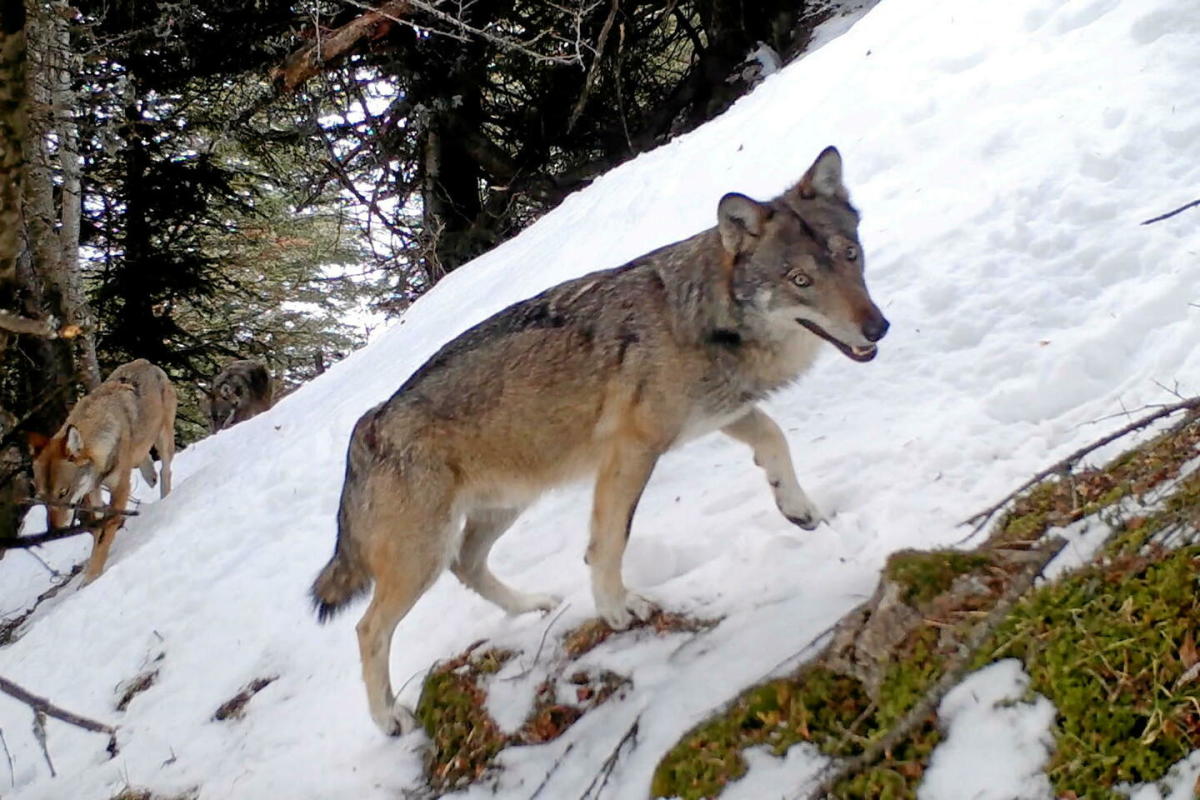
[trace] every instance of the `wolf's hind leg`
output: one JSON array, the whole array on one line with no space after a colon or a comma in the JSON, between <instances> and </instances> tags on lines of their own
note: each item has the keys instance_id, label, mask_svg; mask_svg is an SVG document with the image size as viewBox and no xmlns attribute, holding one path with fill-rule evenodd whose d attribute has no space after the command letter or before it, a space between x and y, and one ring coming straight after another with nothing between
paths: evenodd
<instances>
[{"instance_id":1,"label":"wolf's hind leg","mask_svg":"<svg viewBox=\"0 0 1200 800\"><path fill-rule=\"evenodd\" d=\"M161 472L160 499L165 497L170 493L172 486L172 474L171 470L175 447L173 421L173 414L169 421L164 423L164 427L157 438L155 445L158 452ZM153 464L148 453L145 461L149 464L150 471L153 475Z\"/></svg>"},{"instance_id":2,"label":"wolf's hind leg","mask_svg":"<svg viewBox=\"0 0 1200 800\"><path fill-rule=\"evenodd\" d=\"M798 484L786 439L777 423L758 408L752 408L748 413L722 429L723 433L750 446L753 450L755 463L764 469L775 496L776 504L785 517L794 524L807 530L812 530L823 521L822 515Z\"/></svg>"},{"instance_id":3,"label":"wolf's hind leg","mask_svg":"<svg viewBox=\"0 0 1200 800\"><path fill-rule=\"evenodd\" d=\"M377 574L372 600L356 628L359 643L363 678L366 688L370 714L375 723L387 736L404 735L416 727L415 717L409 710L397 704L390 680L390 653L394 631L401 620L441 572L441 565L432 559L427 563L405 557L405 561L386 564L383 574Z\"/></svg>"},{"instance_id":4,"label":"wolf's hind leg","mask_svg":"<svg viewBox=\"0 0 1200 800\"><path fill-rule=\"evenodd\" d=\"M351 493L352 507L345 513L346 535L353 537L375 586L371 602L356 627L370 715L386 735L401 735L413 729L416 720L410 711L397 704L390 679L390 654L393 635L398 624L446 567L448 541L454 536L449 479L441 474L424 474L420 480L402 479L390 468L378 467L362 478L359 491Z\"/></svg>"},{"instance_id":5,"label":"wolf's hind leg","mask_svg":"<svg viewBox=\"0 0 1200 800\"><path fill-rule=\"evenodd\" d=\"M467 519L460 550L451 568L454 574L467 586L508 613L513 615L536 610L548 611L561 603L561 598L548 594L519 592L506 584L494 575L487 565L488 555L495 541L506 532L520 513L522 509L483 509L471 513Z\"/></svg>"},{"instance_id":6,"label":"wolf's hind leg","mask_svg":"<svg viewBox=\"0 0 1200 800\"><path fill-rule=\"evenodd\" d=\"M146 456L139 464L138 468L143 478L146 482L152 488L157 485L158 479L153 462L148 452Z\"/></svg>"}]
</instances>

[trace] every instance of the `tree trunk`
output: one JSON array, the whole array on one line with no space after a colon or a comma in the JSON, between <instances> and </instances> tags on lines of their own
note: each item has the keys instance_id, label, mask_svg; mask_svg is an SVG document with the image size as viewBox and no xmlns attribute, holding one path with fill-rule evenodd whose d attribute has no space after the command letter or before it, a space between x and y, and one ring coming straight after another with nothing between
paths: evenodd
<instances>
[{"instance_id":1,"label":"tree trunk","mask_svg":"<svg viewBox=\"0 0 1200 800\"><path fill-rule=\"evenodd\" d=\"M81 166L78 131L73 115L78 102L72 87L72 75L78 71L81 59L72 50L66 15L76 13L66 5L56 4L50 19L55 29L55 42L52 78L52 105L58 138L57 158L62 181L61 213L59 230L60 264L59 280L63 301L63 322L82 330L74 339L77 373L82 383L89 391L100 384L100 373L95 346L94 319L84 294L79 261L80 229L82 211L81 190Z\"/></svg>"},{"instance_id":2,"label":"tree trunk","mask_svg":"<svg viewBox=\"0 0 1200 800\"><path fill-rule=\"evenodd\" d=\"M78 263L80 205L79 190L80 180L76 128L69 116L75 104L70 87L68 52L60 42L68 36L63 17L52 13L43 19L31 18L27 26L30 45L39 56L27 73L27 91L30 102L29 132L24 211L26 242L32 256L33 277L40 292L39 315L53 317L62 325L76 326L83 331L79 336L55 341L55 349L62 351L55 360L89 390L99 384L91 316L82 291ZM55 166L59 167L63 183L61 210L55 203ZM50 150L51 139L58 145L55 153Z\"/></svg>"},{"instance_id":3,"label":"tree trunk","mask_svg":"<svg viewBox=\"0 0 1200 800\"><path fill-rule=\"evenodd\" d=\"M25 12L22 0L3 0L0 22L0 286L15 279L16 263L20 248L20 203L24 166L24 143L27 133L27 103L25 93L26 50L25 39ZM0 343L0 355L4 349Z\"/></svg>"}]
</instances>

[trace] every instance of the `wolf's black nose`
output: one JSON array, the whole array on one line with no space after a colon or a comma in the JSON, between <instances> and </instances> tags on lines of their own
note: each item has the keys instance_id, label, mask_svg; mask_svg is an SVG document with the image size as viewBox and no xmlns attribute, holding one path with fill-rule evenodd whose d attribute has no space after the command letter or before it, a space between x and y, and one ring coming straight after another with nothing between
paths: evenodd
<instances>
[{"instance_id":1,"label":"wolf's black nose","mask_svg":"<svg viewBox=\"0 0 1200 800\"><path fill-rule=\"evenodd\" d=\"M881 315L864 323L862 327L862 333L870 342L876 342L883 338L890 326L889 322Z\"/></svg>"}]
</instances>

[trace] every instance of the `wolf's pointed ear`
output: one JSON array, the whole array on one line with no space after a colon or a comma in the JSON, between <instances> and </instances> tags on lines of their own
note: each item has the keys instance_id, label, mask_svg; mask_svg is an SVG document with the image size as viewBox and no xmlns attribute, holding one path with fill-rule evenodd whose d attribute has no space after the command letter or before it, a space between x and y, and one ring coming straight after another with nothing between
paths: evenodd
<instances>
[{"instance_id":1,"label":"wolf's pointed ear","mask_svg":"<svg viewBox=\"0 0 1200 800\"><path fill-rule=\"evenodd\" d=\"M25 434L26 441L31 453L35 458L49 443L51 439L40 433L28 430Z\"/></svg>"},{"instance_id":2,"label":"wolf's pointed ear","mask_svg":"<svg viewBox=\"0 0 1200 800\"><path fill-rule=\"evenodd\" d=\"M718 205L718 227L724 248L733 256L753 249L755 240L762 234L765 224L771 213L770 207L760 203L744 195L736 193L730 193L723 196Z\"/></svg>"},{"instance_id":3,"label":"wolf's pointed ear","mask_svg":"<svg viewBox=\"0 0 1200 800\"><path fill-rule=\"evenodd\" d=\"M64 448L66 456L73 460L77 458L82 454L84 445L79 430L73 425L68 425L64 442Z\"/></svg>"},{"instance_id":4,"label":"wolf's pointed ear","mask_svg":"<svg viewBox=\"0 0 1200 800\"><path fill-rule=\"evenodd\" d=\"M848 193L843 183L842 159L837 149L831 146L824 149L791 192L803 199L813 199L818 197L833 198L848 201Z\"/></svg>"}]
</instances>

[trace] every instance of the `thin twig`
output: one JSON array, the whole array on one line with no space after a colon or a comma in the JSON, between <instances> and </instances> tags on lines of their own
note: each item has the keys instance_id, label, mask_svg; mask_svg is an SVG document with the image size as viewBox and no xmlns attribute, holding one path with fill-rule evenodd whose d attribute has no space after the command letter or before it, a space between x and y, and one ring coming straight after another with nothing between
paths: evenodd
<instances>
[{"instance_id":1,"label":"thin twig","mask_svg":"<svg viewBox=\"0 0 1200 800\"><path fill-rule=\"evenodd\" d=\"M57 777L55 769L48 750L45 726L45 713L39 709L35 708L32 723L32 733L40 746L46 762L50 771L51 777Z\"/></svg>"},{"instance_id":2,"label":"thin twig","mask_svg":"<svg viewBox=\"0 0 1200 800\"><path fill-rule=\"evenodd\" d=\"M1144 221L1140 225L1147 225L1161 221L1172 217L1186 210L1200 205L1200 198L1171 211Z\"/></svg>"},{"instance_id":3,"label":"thin twig","mask_svg":"<svg viewBox=\"0 0 1200 800\"><path fill-rule=\"evenodd\" d=\"M605 45L619 7L619 0L612 0L610 11L603 25L597 41L592 64L588 71L583 88L568 121L567 132L572 132L589 98L595 82L598 70L602 62Z\"/></svg>"},{"instance_id":4,"label":"thin twig","mask_svg":"<svg viewBox=\"0 0 1200 800\"><path fill-rule=\"evenodd\" d=\"M620 757L620 752L626 743L632 743L636 748L636 741L640 720L639 714L602 764L600 770L596 775L580 797L580 800L598 800L603 789L606 785ZM593 787L596 791L593 795Z\"/></svg>"},{"instance_id":5,"label":"thin twig","mask_svg":"<svg viewBox=\"0 0 1200 800\"><path fill-rule=\"evenodd\" d=\"M563 603L561 608L553 617L548 624L543 632L533 659L529 667L525 669L519 674L503 679L509 681L519 680L531 673L537 664L546 641L549 632L553 626L569 607L569 603Z\"/></svg>"},{"instance_id":6,"label":"thin twig","mask_svg":"<svg viewBox=\"0 0 1200 800\"><path fill-rule=\"evenodd\" d=\"M15 787L15 776L13 760L5 739L2 728L0 730L0 746L2 746L6 757L10 773L10 782L11 786Z\"/></svg>"},{"instance_id":7,"label":"thin twig","mask_svg":"<svg viewBox=\"0 0 1200 800\"><path fill-rule=\"evenodd\" d=\"M1025 490L1052 475L1066 473L1073 469L1079 460L1088 454L1132 432L1139 430L1160 419L1182 410L1193 411L1200 408L1200 395L1171 404L1163 406L1156 411L1132 422L1118 430L1076 450L1065 458L1040 471L998 502L963 521L961 525L974 525L972 535L979 532L992 516Z\"/></svg>"},{"instance_id":8,"label":"thin twig","mask_svg":"<svg viewBox=\"0 0 1200 800\"><path fill-rule=\"evenodd\" d=\"M0 648L15 640L18 629L30 618L43 602L56 596L83 568L83 563L77 563L69 572L57 579L53 585L38 596L30 607L12 617L0 621Z\"/></svg>"},{"instance_id":9,"label":"thin twig","mask_svg":"<svg viewBox=\"0 0 1200 800\"><path fill-rule=\"evenodd\" d=\"M57 579L62 576L59 571L51 566L35 552L31 549L25 549L24 551L38 562L48 573L52 579Z\"/></svg>"},{"instance_id":10,"label":"thin twig","mask_svg":"<svg viewBox=\"0 0 1200 800\"><path fill-rule=\"evenodd\" d=\"M558 56L540 53L527 46L535 41L538 37L525 43L495 35L483 29L477 28L420 0L408 0L407 4L420 10L443 22L494 44L501 48L522 53L536 60L553 64L574 65L581 63L581 58L578 54L571 56ZM375 8L359 0L343 0L348 4L377 14L396 23L417 29L411 21L396 16L381 8ZM455 38L463 38L446 31L438 31L430 29L420 29Z\"/></svg>"},{"instance_id":11,"label":"thin twig","mask_svg":"<svg viewBox=\"0 0 1200 800\"><path fill-rule=\"evenodd\" d=\"M546 772L541 782L530 797L529 800L535 800L541 793L548 784L552 776L561 765L566 756L573 750L575 743L571 741Z\"/></svg>"}]
</instances>

